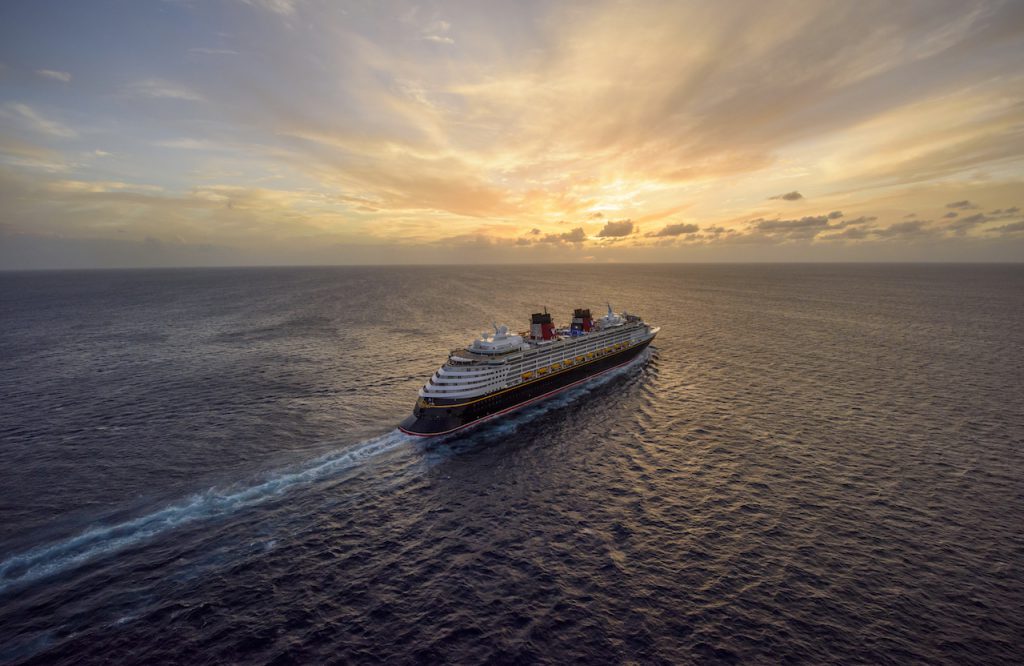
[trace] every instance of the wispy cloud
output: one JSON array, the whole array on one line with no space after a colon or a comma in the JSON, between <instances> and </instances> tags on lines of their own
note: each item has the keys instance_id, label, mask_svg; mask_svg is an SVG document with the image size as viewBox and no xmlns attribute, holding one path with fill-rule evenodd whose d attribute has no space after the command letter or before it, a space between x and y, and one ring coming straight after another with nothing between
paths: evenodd
<instances>
[{"instance_id":1,"label":"wispy cloud","mask_svg":"<svg viewBox=\"0 0 1024 666\"><path fill-rule=\"evenodd\" d=\"M78 133L73 129L57 121L46 118L26 104L11 102L0 107L0 114L18 121L33 131L53 137L68 139L76 137Z\"/></svg>"},{"instance_id":2,"label":"wispy cloud","mask_svg":"<svg viewBox=\"0 0 1024 666\"><path fill-rule=\"evenodd\" d=\"M441 44L451 45L455 45L455 40L449 36L451 25L448 21L439 20L429 23L423 30L423 40Z\"/></svg>"},{"instance_id":3,"label":"wispy cloud","mask_svg":"<svg viewBox=\"0 0 1024 666\"><path fill-rule=\"evenodd\" d=\"M8 165L26 167L30 169L38 169L51 173L65 171L68 167L67 162L58 151L17 138L0 134L0 160Z\"/></svg>"},{"instance_id":4,"label":"wispy cloud","mask_svg":"<svg viewBox=\"0 0 1024 666\"><path fill-rule=\"evenodd\" d=\"M35 73L41 77L66 83L70 82L72 80L72 76L69 72L47 69L38 69Z\"/></svg>"},{"instance_id":5,"label":"wispy cloud","mask_svg":"<svg viewBox=\"0 0 1024 666\"><path fill-rule=\"evenodd\" d=\"M189 150L212 150L218 148L217 144L209 141L191 138L181 138L177 139L169 139L156 141L152 144L159 147L167 148Z\"/></svg>"},{"instance_id":6,"label":"wispy cloud","mask_svg":"<svg viewBox=\"0 0 1024 666\"><path fill-rule=\"evenodd\" d=\"M146 79L129 85L125 90L132 96L157 99L173 99L191 101L203 101L204 97L197 92L186 86L172 82L159 79Z\"/></svg>"},{"instance_id":7,"label":"wispy cloud","mask_svg":"<svg viewBox=\"0 0 1024 666\"><path fill-rule=\"evenodd\" d=\"M188 50L189 54L210 55L238 55L239 52L231 49L217 48L195 47Z\"/></svg>"},{"instance_id":8,"label":"wispy cloud","mask_svg":"<svg viewBox=\"0 0 1024 666\"><path fill-rule=\"evenodd\" d=\"M272 13L284 16L290 16L294 15L299 4L299 0L241 0L244 4L266 10Z\"/></svg>"}]
</instances>

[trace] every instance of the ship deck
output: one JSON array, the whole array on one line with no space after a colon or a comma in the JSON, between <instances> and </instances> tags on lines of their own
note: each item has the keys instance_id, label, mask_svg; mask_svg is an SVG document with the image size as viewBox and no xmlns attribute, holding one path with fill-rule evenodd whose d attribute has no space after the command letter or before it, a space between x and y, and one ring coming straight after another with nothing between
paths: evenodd
<instances>
[{"instance_id":1,"label":"ship deck","mask_svg":"<svg viewBox=\"0 0 1024 666\"><path fill-rule=\"evenodd\" d=\"M528 332L519 333L530 345L530 349L524 350L514 350L498 354L483 354L472 351L468 348L457 348L450 351L450 357L456 357L461 360L473 362L497 364L503 363L508 359L542 349L556 349L569 344L581 343L595 334L607 332L612 329L597 330L577 336L560 336L550 341L539 342L528 340ZM614 328L624 328L631 325L627 324L623 326Z\"/></svg>"}]
</instances>

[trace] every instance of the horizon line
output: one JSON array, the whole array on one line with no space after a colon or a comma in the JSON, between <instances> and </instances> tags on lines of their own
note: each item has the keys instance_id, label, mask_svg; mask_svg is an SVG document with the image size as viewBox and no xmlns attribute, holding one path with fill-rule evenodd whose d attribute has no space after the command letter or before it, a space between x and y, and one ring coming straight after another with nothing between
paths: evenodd
<instances>
[{"instance_id":1,"label":"horizon line","mask_svg":"<svg viewBox=\"0 0 1024 666\"><path fill-rule=\"evenodd\" d=\"M711 266L715 265L728 266L792 266L796 265L817 266L841 265L852 266L908 266L917 265L940 266L1024 266L1024 260L1012 261L973 261L917 260L911 261L879 260L875 261L739 261L617 262L547 262L441 263L409 263L393 264L371 263L329 264L258 264L212 265L119 266L48 267L0 268L0 273L118 271L203 270L301 269L344 268L444 268L519 267L598 266L602 267L617 266L687 266L692 265Z\"/></svg>"}]
</instances>

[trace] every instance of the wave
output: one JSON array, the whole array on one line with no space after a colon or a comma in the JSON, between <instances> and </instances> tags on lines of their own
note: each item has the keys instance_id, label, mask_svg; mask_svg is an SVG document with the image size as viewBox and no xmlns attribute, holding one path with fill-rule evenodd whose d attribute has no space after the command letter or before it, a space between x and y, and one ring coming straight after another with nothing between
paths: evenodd
<instances>
[{"instance_id":1,"label":"wave","mask_svg":"<svg viewBox=\"0 0 1024 666\"><path fill-rule=\"evenodd\" d=\"M63 541L35 548L12 556L0 563L0 594L11 587L28 583L75 568L95 559L132 546L189 523L224 516L243 508L253 506L280 495L296 486L308 484L364 463L373 457L409 443L412 438L396 431L362 442L351 448L316 458L302 468L276 474L259 483L239 489L224 489L212 488L192 496L184 501L118 524L96 527Z\"/></svg>"}]
</instances>

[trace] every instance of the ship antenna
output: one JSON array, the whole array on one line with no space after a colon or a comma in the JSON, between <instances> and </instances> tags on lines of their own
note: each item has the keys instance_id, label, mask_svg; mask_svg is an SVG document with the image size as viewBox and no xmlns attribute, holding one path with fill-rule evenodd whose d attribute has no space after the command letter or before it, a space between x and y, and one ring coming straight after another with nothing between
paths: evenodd
<instances>
[{"instance_id":1,"label":"ship antenna","mask_svg":"<svg viewBox=\"0 0 1024 666\"><path fill-rule=\"evenodd\" d=\"M613 315L613 312L612 307L610 304L610 302L607 302L609 316Z\"/></svg>"}]
</instances>

